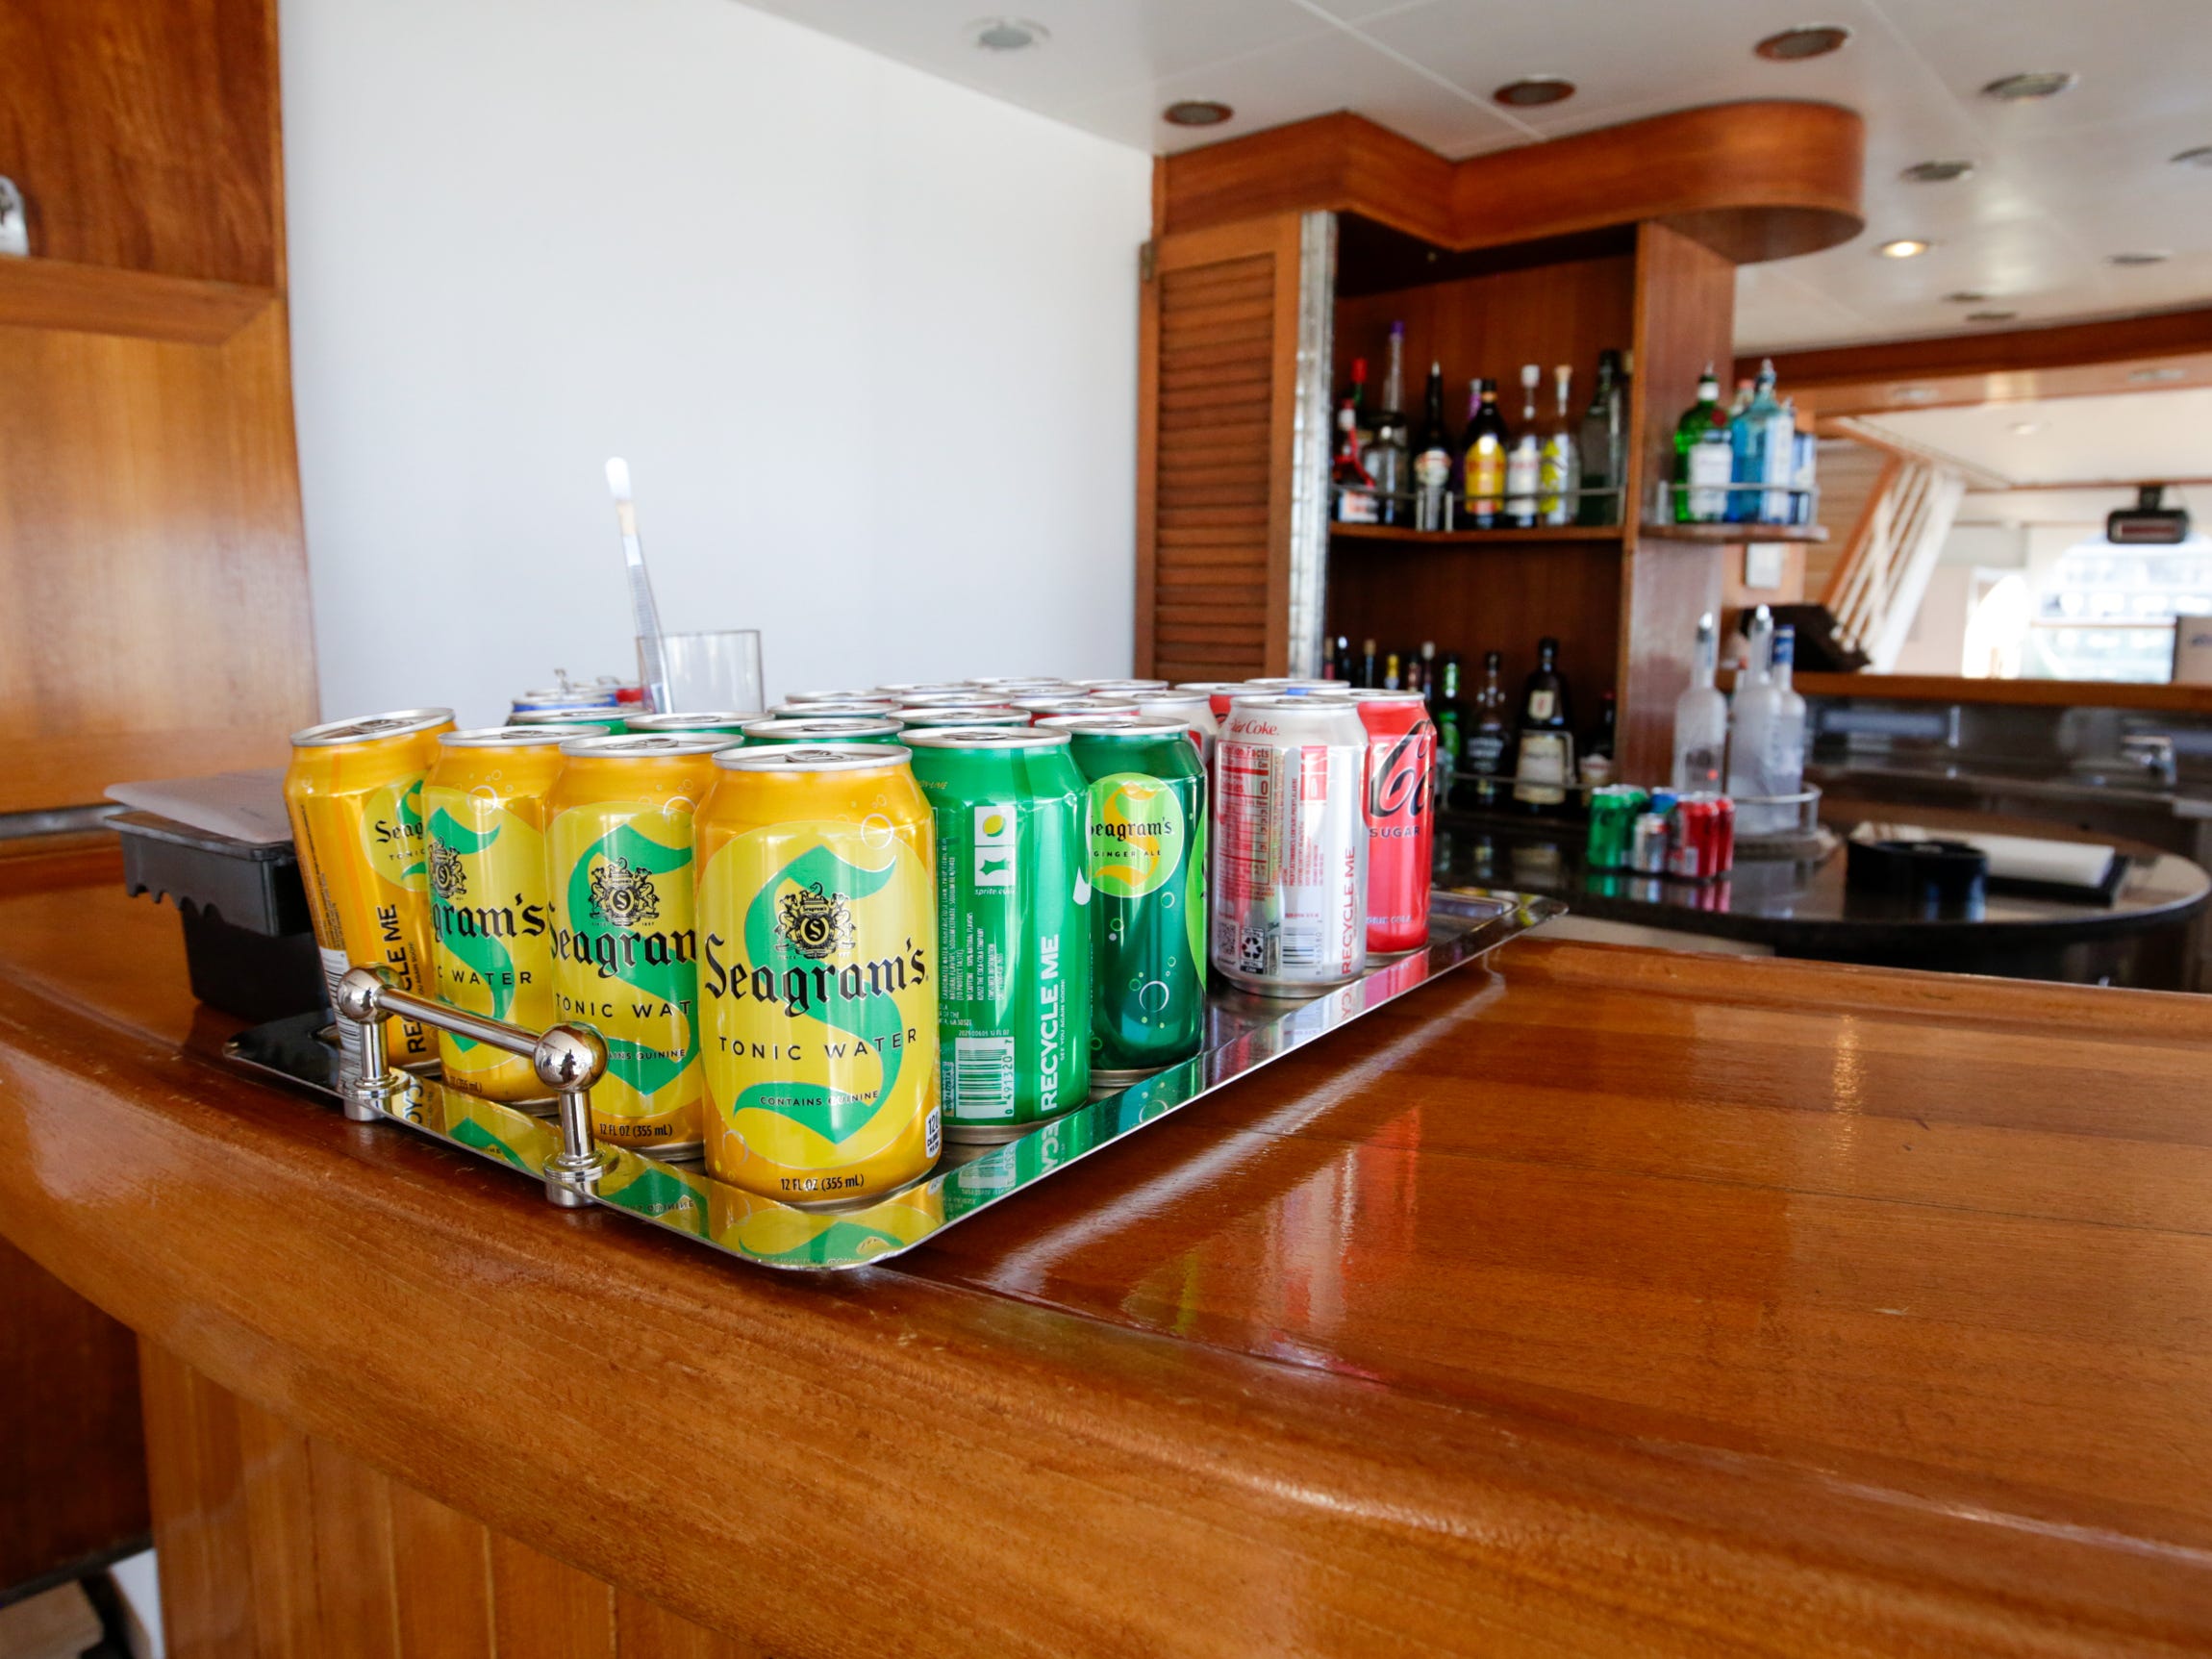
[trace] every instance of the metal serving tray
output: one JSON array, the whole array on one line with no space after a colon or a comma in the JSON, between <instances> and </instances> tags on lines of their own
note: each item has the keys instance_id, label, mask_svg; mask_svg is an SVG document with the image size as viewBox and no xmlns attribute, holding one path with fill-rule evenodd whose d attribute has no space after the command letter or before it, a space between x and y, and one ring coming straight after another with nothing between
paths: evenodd
<instances>
[{"instance_id":1,"label":"metal serving tray","mask_svg":"<svg viewBox=\"0 0 2212 1659\"><path fill-rule=\"evenodd\" d=\"M1242 1077L1565 912L1566 906L1545 897L1439 891L1432 901L1430 944L1410 954L1383 962L1353 982L1309 999L1262 998L1216 983L1210 992L1205 1047L1194 1059L1110 1093L998 1145L950 1144L931 1174L895 1192L844 1204L797 1206L716 1180L696 1160L655 1159L612 1146L583 1144L597 1161L596 1174L581 1182L559 1179L581 1105L568 1108L569 1124L447 1087L432 1076L387 1072L381 1087L340 1089L339 1049L319 1015L301 1016L250 1029L225 1044L227 1060L346 1104L351 1115L394 1121L544 1182L556 1202L609 1207L755 1265L803 1271L836 1270L886 1261Z\"/></svg>"}]
</instances>

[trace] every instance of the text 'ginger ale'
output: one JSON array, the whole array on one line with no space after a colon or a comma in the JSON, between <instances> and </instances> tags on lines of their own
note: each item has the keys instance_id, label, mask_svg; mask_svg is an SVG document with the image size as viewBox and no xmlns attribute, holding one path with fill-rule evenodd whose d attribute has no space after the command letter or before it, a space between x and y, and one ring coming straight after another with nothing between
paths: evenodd
<instances>
[{"instance_id":1,"label":"text 'ginger ale'","mask_svg":"<svg viewBox=\"0 0 2212 1659\"><path fill-rule=\"evenodd\" d=\"M953 1140L1002 1140L1087 1101L1090 1070L1092 923L1084 869L1083 822L1084 782L1071 759L1067 734L1025 728L948 728L909 732L915 774L936 819L941 1066L946 1131Z\"/></svg>"},{"instance_id":2,"label":"text 'ginger ale'","mask_svg":"<svg viewBox=\"0 0 2212 1659\"><path fill-rule=\"evenodd\" d=\"M593 1027L609 1046L608 1074L592 1091L594 1135L636 1149L658 1152L694 1149L700 1142L703 1087L698 1045L698 936L694 918L693 814L714 781L711 756L733 741L724 734L666 734L573 739L563 744L564 766L551 792L547 853L557 1015Z\"/></svg>"},{"instance_id":3,"label":"text 'ginger ale'","mask_svg":"<svg viewBox=\"0 0 2212 1659\"><path fill-rule=\"evenodd\" d=\"M438 752L438 735L452 728L452 710L431 707L322 724L293 734L284 792L329 993L350 966L383 967L401 990L431 994L431 939L427 892L428 853L422 809L423 780ZM393 1017L386 1021L388 1061L398 1067L430 1060L435 1052L430 1033L421 1023ZM349 1055L348 1071L359 1073L359 1056ZM340 1020L341 1038L356 1028Z\"/></svg>"},{"instance_id":4,"label":"text 'ginger ale'","mask_svg":"<svg viewBox=\"0 0 2212 1659\"><path fill-rule=\"evenodd\" d=\"M697 819L708 1165L722 1181L794 1204L843 1201L885 1194L928 1172L940 1153L938 927L930 880L935 852L931 817L901 746L851 743L750 746L716 756L717 785Z\"/></svg>"},{"instance_id":5,"label":"text 'ginger ale'","mask_svg":"<svg viewBox=\"0 0 2212 1659\"><path fill-rule=\"evenodd\" d=\"M560 745L580 734L576 729L517 725L444 734L423 791L436 996L450 1005L540 1033L556 1021L551 938L553 924L545 861L547 798L564 764ZM437 1041L447 1082L495 1100L515 1102L545 1095L530 1060L441 1031Z\"/></svg>"}]
</instances>

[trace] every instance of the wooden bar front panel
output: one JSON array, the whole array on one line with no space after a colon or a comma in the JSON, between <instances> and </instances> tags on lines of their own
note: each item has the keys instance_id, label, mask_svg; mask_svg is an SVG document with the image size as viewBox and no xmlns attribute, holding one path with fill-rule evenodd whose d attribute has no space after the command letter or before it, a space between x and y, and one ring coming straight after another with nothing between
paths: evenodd
<instances>
[{"instance_id":1,"label":"wooden bar front panel","mask_svg":"<svg viewBox=\"0 0 2212 1659\"><path fill-rule=\"evenodd\" d=\"M151 1342L141 1344L148 1446L167 1649L177 1659L750 1659L761 1650L707 1630L501 1535L218 1387Z\"/></svg>"}]
</instances>

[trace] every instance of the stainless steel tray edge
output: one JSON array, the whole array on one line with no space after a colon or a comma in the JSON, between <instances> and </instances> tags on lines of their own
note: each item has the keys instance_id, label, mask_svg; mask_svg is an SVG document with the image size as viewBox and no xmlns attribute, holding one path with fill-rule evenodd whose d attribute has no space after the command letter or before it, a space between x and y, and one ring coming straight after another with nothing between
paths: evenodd
<instances>
[{"instance_id":1,"label":"stainless steel tray edge","mask_svg":"<svg viewBox=\"0 0 2212 1659\"><path fill-rule=\"evenodd\" d=\"M1465 892L1439 890L1432 898L1432 943L1423 948L1371 968L1359 979L1309 999L1277 1000L1217 988L1210 996L1207 1047L1196 1057L990 1147L953 1146L931 1175L892 1193L838 1206L794 1206L722 1183L694 1163L650 1159L616 1147L595 1194L597 1203L755 1265L809 1272L843 1270L892 1260L976 1214L1566 912L1557 900L1491 890ZM540 1180L545 1161L561 1148L558 1128L549 1119L416 1076L386 1116L420 1132ZM243 1068L336 1096L320 1068L328 1063L309 1019L291 1019L246 1031L225 1045L225 1057Z\"/></svg>"}]
</instances>

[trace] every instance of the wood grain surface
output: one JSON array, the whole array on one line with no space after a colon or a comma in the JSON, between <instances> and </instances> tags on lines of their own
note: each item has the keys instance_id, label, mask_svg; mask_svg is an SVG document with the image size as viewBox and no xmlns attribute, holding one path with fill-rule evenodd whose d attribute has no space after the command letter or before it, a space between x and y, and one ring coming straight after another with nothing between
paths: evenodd
<instances>
[{"instance_id":1,"label":"wood grain surface","mask_svg":"<svg viewBox=\"0 0 2212 1659\"><path fill-rule=\"evenodd\" d=\"M1773 259L1828 247L1858 233L1865 129L1857 113L1829 104L1749 100L1685 111L1452 162L1373 122L1348 113L1325 115L1176 154L1166 161L1165 226L1171 234L1278 213L1323 209L1356 213L1448 249L1495 247L1651 220L1670 223L1740 264Z\"/></svg>"},{"instance_id":2,"label":"wood grain surface","mask_svg":"<svg viewBox=\"0 0 2212 1659\"><path fill-rule=\"evenodd\" d=\"M214 1384L311 1442L377 1470L602 1582L778 1654L899 1653L2159 1653L2212 1642L2212 1404L2197 1287L2212 1269L2212 1137L2202 1105L2212 1016L2200 999L1520 943L1276 1065L892 1267L822 1282L741 1270L602 1215L564 1217L503 1170L230 1076L178 1046L164 992L138 1026L112 1002L132 900L80 889L73 937L17 927L36 896L0 901L0 1230Z\"/></svg>"}]
</instances>

